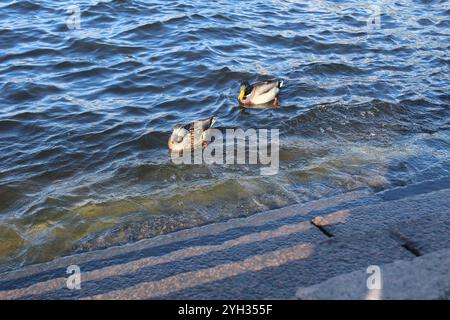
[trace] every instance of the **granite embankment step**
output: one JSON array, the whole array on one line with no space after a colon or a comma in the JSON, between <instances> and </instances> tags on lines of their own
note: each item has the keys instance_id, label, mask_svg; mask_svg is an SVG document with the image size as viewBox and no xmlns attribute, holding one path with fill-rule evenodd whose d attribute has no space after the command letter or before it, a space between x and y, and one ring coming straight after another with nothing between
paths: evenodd
<instances>
[{"instance_id":1,"label":"granite embankment step","mask_svg":"<svg viewBox=\"0 0 450 320\"><path fill-rule=\"evenodd\" d=\"M334 277L323 282L309 287L298 289L296 297L300 300L316 300L320 299L333 300L340 300L344 299L353 300L376 300L380 299L389 300L402 300L406 299L413 300L433 299L446 300L450 300L450 249L444 249L415 258L412 260L402 260L379 266L380 274L380 285L376 288L368 288L367 284L367 280L369 276L366 269L356 271Z\"/></svg>"},{"instance_id":2,"label":"granite embankment step","mask_svg":"<svg viewBox=\"0 0 450 320\"><path fill-rule=\"evenodd\" d=\"M375 194L368 190L355 191L329 198L260 213L247 218L241 218L180 231L127 245L60 258L48 263L29 266L17 271L0 274L0 299L112 299L116 298L143 299L183 298L190 299L244 299L293 298L298 288L311 286L336 276L365 268L370 265L382 265L398 260L410 260L419 255L450 247L449 231L450 221L450 178L443 178L437 183L432 181L408 187ZM69 290L66 285L67 267L74 264L79 266L81 271L81 290Z\"/></svg>"}]
</instances>

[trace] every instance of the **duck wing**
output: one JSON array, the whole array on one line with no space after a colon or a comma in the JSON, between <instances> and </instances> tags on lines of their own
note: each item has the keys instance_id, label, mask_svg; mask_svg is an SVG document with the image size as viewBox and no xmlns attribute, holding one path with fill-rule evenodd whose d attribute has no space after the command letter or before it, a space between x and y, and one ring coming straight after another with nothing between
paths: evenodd
<instances>
[{"instance_id":1,"label":"duck wing","mask_svg":"<svg viewBox=\"0 0 450 320\"><path fill-rule=\"evenodd\" d=\"M217 121L217 118L215 117L211 117L211 118L199 120L197 120L188 124L184 125L183 128L191 133L195 133L193 132L197 129L199 129L199 131L203 132L211 128L213 124Z\"/></svg>"},{"instance_id":2,"label":"duck wing","mask_svg":"<svg viewBox=\"0 0 450 320\"><path fill-rule=\"evenodd\" d=\"M266 94L267 93L275 88L279 88L279 85L281 82L277 80L273 80L275 81L271 81L261 82L253 85L254 89L253 92L253 96L255 97Z\"/></svg>"},{"instance_id":3,"label":"duck wing","mask_svg":"<svg viewBox=\"0 0 450 320\"><path fill-rule=\"evenodd\" d=\"M255 85L252 93L249 98L252 104L256 105L260 104L264 104L273 101L276 97L278 95L279 89L282 86L283 82L276 80L274 81L269 81Z\"/></svg>"}]
</instances>

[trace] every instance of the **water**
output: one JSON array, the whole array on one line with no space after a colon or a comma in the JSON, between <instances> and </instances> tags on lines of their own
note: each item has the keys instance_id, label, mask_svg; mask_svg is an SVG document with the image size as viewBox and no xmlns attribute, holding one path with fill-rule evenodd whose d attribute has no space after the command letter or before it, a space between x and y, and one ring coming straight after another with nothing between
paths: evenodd
<instances>
[{"instance_id":1,"label":"water","mask_svg":"<svg viewBox=\"0 0 450 320\"><path fill-rule=\"evenodd\" d=\"M449 46L450 7L448 1L281 1L67 1L1 0L0 8L0 271L49 260L63 255L121 244L184 228L222 220L362 188L378 190L444 176L450 174ZM218 117L217 128L279 128L281 133L280 172L274 176L261 176L255 166L177 166L171 163L167 149L167 141L173 125L213 115ZM240 81L262 79L275 76L285 81L278 109L239 110L236 99ZM67 8L78 3L81 12L80 29L69 29ZM370 5L378 3L381 13L380 28L369 29Z\"/></svg>"}]
</instances>

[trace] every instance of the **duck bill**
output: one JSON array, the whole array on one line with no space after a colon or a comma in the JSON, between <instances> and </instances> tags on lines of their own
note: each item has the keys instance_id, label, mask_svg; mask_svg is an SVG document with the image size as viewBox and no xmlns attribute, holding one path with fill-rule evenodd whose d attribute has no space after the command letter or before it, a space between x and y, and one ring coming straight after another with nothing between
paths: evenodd
<instances>
[{"instance_id":1,"label":"duck bill","mask_svg":"<svg viewBox=\"0 0 450 320\"><path fill-rule=\"evenodd\" d=\"M239 101L242 101L244 97L245 93L245 88L241 88L238 98Z\"/></svg>"},{"instance_id":2,"label":"duck bill","mask_svg":"<svg viewBox=\"0 0 450 320\"><path fill-rule=\"evenodd\" d=\"M168 147L171 151L173 149L174 145L173 141L170 139L169 139L168 143Z\"/></svg>"}]
</instances>

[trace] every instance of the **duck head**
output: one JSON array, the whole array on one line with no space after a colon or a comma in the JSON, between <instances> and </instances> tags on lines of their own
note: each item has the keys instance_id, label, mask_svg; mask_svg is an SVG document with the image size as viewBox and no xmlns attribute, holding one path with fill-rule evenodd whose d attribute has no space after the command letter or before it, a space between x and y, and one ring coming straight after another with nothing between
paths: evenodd
<instances>
[{"instance_id":1,"label":"duck head","mask_svg":"<svg viewBox=\"0 0 450 320\"><path fill-rule=\"evenodd\" d=\"M251 91L251 87L248 81L242 81L241 84L240 88L240 92L238 98L239 101L243 100L245 96L249 94Z\"/></svg>"},{"instance_id":2,"label":"duck head","mask_svg":"<svg viewBox=\"0 0 450 320\"><path fill-rule=\"evenodd\" d=\"M176 125L173 129L173 131L169 139L168 143L169 149L178 149L176 148L183 144L184 139L188 133L188 131L180 125Z\"/></svg>"}]
</instances>

